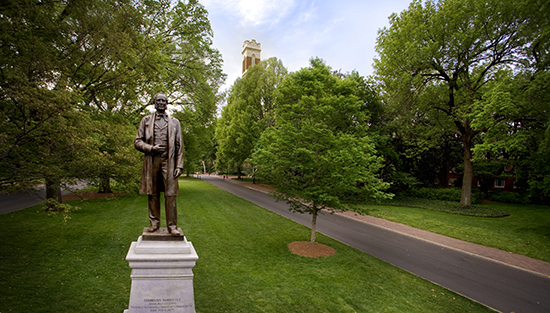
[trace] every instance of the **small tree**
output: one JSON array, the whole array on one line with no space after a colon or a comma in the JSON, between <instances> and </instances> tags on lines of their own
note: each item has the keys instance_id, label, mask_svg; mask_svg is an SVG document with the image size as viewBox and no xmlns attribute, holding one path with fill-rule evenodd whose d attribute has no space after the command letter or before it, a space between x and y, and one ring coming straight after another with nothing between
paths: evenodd
<instances>
[{"instance_id":1,"label":"small tree","mask_svg":"<svg viewBox=\"0 0 550 313\"><path fill-rule=\"evenodd\" d=\"M219 169L236 167L240 179L245 160L251 155L252 151L262 132L268 127L273 125L274 119L273 113L274 103L274 94L277 86L288 72L281 61L275 58L269 58L250 68L244 77L237 79L231 88L227 100L228 104L224 107L217 125L215 136L219 143L217 154Z\"/></svg>"},{"instance_id":2,"label":"small tree","mask_svg":"<svg viewBox=\"0 0 550 313\"><path fill-rule=\"evenodd\" d=\"M276 118L274 127L268 128L261 136L252 158L260 173L277 187L276 197L289 203L292 211L312 214L311 244L315 242L317 216L321 210L346 210L341 201L353 197L387 198L391 196L383 192L389 184L380 181L376 175L382 166L381 158L377 157L374 146L366 133L369 115L365 108L369 106L362 98L356 95L362 81L356 74L343 79L332 75L330 68L319 59L312 59L310 68L305 68L291 75L280 85L277 100Z\"/></svg>"}]
</instances>

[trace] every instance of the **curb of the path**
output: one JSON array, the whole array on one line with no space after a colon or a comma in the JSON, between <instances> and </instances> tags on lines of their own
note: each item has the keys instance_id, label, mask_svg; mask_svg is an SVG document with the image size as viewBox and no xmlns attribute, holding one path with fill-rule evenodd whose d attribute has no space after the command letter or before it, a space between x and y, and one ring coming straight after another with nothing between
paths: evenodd
<instances>
[{"instance_id":1,"label":"curb of the path","mask_svg":"<svg viewBox=\"0 0 550 313\"><path fill-rule=\"evenodd\" d=\"M460 251L495 262L501 263L506 265L550 278L550 263L498 249L477 244L453 238L446 236L423 230L406 225L367 215L361 215L354 212L348 211L346 212L337 212L336 214L382 228L433 243L448 248ZM229 177L224 180L240 185L250 189L265 193L268 193L272 190L246 182L233 180L234 177Z\"/></svg>"},{"instance_id":2,"label":"curb of the path","mask_svg":"<svg viewBox=\"0 0 550 313\"><path fill-rule=\"evenodd\" d=\"M527 271L550 278L550 263L498 249L477 244L423 230L402 224L367 215L360 215L354 212L338 212L337 214L379 227L423 240L448 248L464 252L472 255Z\"/></svg>"}]
</instances>

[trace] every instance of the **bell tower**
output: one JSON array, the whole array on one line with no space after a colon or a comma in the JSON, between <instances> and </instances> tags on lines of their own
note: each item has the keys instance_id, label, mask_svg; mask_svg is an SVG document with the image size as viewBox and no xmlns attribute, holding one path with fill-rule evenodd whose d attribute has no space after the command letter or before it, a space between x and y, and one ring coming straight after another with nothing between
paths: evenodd
<instances>
[{"instance_id":1,"label":"bell tower","mask_svg":"<svg viewBox=\"0 0 550 313\"><path fill-rule=\"evenodd\" d=\"M244 41L242 52L243 57L242 66L242 76L244 77L249 67L250 67L259 63L261 59L261 44L252 39L251 41L248 40Z\"/></svg>"}]
</instances>

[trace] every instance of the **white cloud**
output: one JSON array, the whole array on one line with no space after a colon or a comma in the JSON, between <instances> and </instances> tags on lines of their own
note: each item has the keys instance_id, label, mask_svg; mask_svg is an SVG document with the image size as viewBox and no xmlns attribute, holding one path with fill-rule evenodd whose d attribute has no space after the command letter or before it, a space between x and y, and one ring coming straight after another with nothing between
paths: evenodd
<instances>
[{"instance_id":1,"label":"white cloud","mask_svg":"<svg viewBox=\"0 0 550 313\"><path fill-rule=\"evenodd\" d=\"M223 70L228 76L225 84L222 90L230 87L237 77L241 77L242 65L241 49L244 41L254 39L262 45L262 59L278 57L290 72L308 66L310 57L321 57L335 70L341 69L345 72L356 70L363 76L372 74L372 63L375 52L374 48L378 29L388 25L388 16L393 12L398 13L407 8L410 0L390 0L380 1L348 0L340 1L318 0L200 0L207 8L214 32L214 47L219 49L223 56L224 62Z\"/></svg>"},{"instance_id":2,"label":"white cloud","mask_svg":"<svg viewBox=\"0 0 550 313\"><path fill-rule=\"evenodd\" d=\"M243 25L252 25L254 26L267 23L272 24L276 23L290 11L295 5L294 0L280 0L276 1L268 0L207 0L202 2L206 6L211 8L215 7L226 12L230 12L238 17Z\"/></svg>"},{"instance_id":3,"label":"white cloud","mask_svg":"<svg viewBox=\"0 0 550 313\"><path fill-rule=\"evenodd\" d=\"M300 8L300 12L296 22L299 23L304 23L309 21L313 19L317 16L317 7L315 6L315 2L312 2L308 4L304 4L308 7L304 7Z\"/></svg>"}]
</instances>

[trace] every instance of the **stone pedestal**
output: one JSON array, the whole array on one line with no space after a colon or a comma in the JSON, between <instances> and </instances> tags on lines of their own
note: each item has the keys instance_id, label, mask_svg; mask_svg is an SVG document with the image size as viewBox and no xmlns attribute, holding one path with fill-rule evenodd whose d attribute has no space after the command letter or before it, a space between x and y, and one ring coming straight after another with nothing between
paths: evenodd
<instances>
[{"instance_id":1,"label":"stone pedestal","mask_svg":"<svg viewBox=\"0 0 550 313\"><path fill-rule=\"evenodd\" d=\"M144 230L143 235L139 237L137 242L132 243L126 258L132 271L131 276L132 281L130 294L129 309L123 313L141 313L162 312L185 313L195 313L193 285L193 270L198 257L191 242L187 242L184 236L171 236L166 229L162 229L154 233L148 233Z\"/></svg>"}]
</instances>

